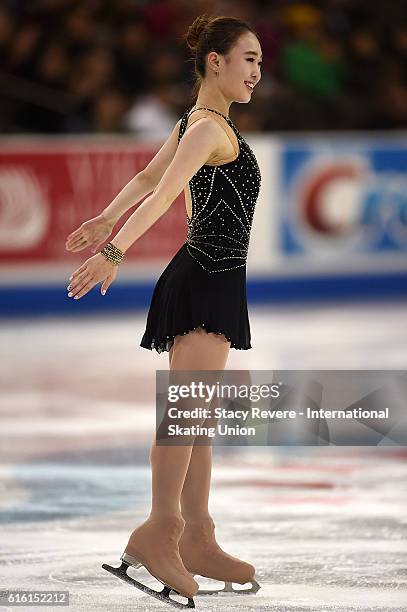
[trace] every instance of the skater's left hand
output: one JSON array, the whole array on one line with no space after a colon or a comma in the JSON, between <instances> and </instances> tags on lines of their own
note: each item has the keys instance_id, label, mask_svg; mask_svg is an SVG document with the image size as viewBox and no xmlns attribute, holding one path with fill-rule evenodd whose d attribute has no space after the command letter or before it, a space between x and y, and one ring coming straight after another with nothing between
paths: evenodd
<instances>
[{"instance_id":1,"label":"skater's left hand","mask_svg":"<svg viewBox=\"0 0 407 612\"><path fill-rule=\"evenodd\" d=\"M67 297L72 297L77 300L85 295L97 284L102 281L101 292L103 296L108 288L115 279L117 275L117 270L118 266L108 261L104 255L98 253L85 261L84 264L74 271L70 278L69 284L67 288L69 292Z\"/></svg>"}]
</instances>

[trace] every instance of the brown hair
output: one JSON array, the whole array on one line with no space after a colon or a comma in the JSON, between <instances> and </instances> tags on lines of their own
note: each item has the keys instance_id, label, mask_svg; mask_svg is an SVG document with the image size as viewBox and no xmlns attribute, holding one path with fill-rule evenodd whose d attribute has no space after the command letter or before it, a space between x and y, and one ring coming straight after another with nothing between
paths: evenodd
<instances>
[{"instance_id":1,"label":"brown hair","mask_svg":"<svg viewBox=\"0 0 407 612\"><path fill-rule=\"evenodd\" d=\"M206 14L197 17L189 27L184 37L184 39L193 56L195 80L192 95L193 99L197 96L200 85L206 74L206 56L212 51L225 55L229 52L239 37L247 31L253 32L257 37L257 34L253 28L245 22L237 18L224 16L212 17Z\"/></svg>"}]
</instances>

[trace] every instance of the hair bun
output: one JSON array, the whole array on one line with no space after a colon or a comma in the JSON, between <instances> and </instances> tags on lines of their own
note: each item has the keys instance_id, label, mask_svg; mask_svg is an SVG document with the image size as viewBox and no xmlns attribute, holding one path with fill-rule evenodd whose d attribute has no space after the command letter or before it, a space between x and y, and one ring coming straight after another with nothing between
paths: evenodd
<instances>
[{"instance_id":1,"label":"hair bun","mask_svg":"<svg viewBox=\"0 0 407 612\"><path fill-rule=\"evenodd\" d=\"M194 21L189 27L185 36L185 40L190 50L194 53L196 52L198 45L200 36L207 26L211 23L212 19L209 15L204 14L197 17Z\"/></svg>"}]
</instances>

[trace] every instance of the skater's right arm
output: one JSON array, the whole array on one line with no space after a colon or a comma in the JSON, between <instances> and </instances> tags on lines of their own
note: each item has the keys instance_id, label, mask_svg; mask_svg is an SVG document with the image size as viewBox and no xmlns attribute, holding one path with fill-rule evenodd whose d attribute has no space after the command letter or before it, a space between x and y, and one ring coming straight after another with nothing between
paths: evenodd
<instances>
[{"instance_id":1,"label":"skater's right arm","mask_svg":"<svg viewBox=\"0 0 407 612\"><path fill-rule=\"evenodd\" d=\"M152 192L159 182L175 154L177 149L179 128L181 120L179 120L173 129L169 137L148 165L131 180L108 206L101 213L105 219L114 225L121 217L125 212L146 195Z\"/></svg>"},{"instance_id":2,"label":"skater's right arm","mask_svg":"<svg viewBox=\"0 0 407 612\"><path fill-rule=\"evenodd\" d=\"M154 190L132 214L111 242L124 252L164 214L194 175L218 149L223 142L224 134L223 129L214 121L210 118L203 117L191 125L186 131L180 141L173 159L164 173L160 181Z\"/></svg>"}]
</instances>

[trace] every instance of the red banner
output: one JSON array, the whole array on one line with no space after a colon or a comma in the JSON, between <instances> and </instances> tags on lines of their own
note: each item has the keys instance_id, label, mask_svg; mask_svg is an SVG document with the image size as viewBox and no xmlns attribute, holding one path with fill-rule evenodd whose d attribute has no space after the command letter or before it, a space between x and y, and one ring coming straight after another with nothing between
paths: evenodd
<instances>
[{"instance_id":1,"label":"red banner","mask_svg":"<svg viewBox=\"0 0 407 612\"><path fill-rule=\"evenodd\" d=\"M83 222L100 213L132 178L145 167L157 152L157 147L129 146L128 142L123 142L92 144L85 142L27 140L14 145L3 146L0 155L0 259L2 263L32 262L45 263L66 261L65 241L67 236ZM181 194L166 213L144 234L133 245L126 254L126 259L160 259L174 253L186 239L186 214L183 194ZM135 206L118 222L113 231L113 237L134 210ZM77 254L83 259L83 252Z\"/></svg>"}]
</instances>

